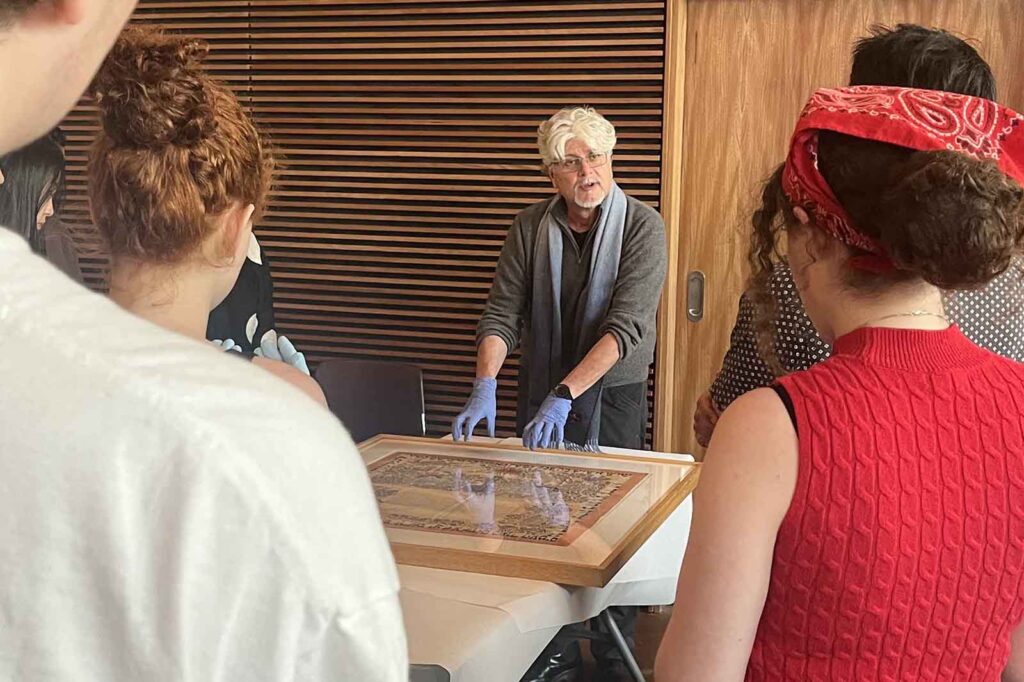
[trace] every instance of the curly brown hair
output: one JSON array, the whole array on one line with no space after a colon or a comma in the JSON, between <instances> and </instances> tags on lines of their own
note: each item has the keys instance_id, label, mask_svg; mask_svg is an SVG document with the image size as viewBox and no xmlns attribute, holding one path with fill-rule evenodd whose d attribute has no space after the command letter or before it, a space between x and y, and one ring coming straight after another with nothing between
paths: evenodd
<instances>
[{"instance_id":1,"label":"curly brown hair","mask_svg":"<svg viewBox=\"0 0 1024 682\"><path fill-rule=\"evenodd\" d=\"M753 326L759 354L773 374L780 376L785 373L775 348L776 299L772 289L773 273L777 264L783 259L779 247L779 233L795 221L791 206L782 189L782 177L785 165L779 165L764 183L761 193L761 205L751 216L752 233L747 256L750 274L747 286L748 295L753 305Z\"/></svg>"},{"instance_id":2,"label":"curly brown hair","mask_svg":"<svg viewBox=\"0 0 1024 682\"><path fill-rule=\"evenodd\" d=\"M93 219L114 259L125 258L170 265L192 257L214 228L208 218L221 214L235 202L256 205L255 219L259 218L269 189L274 163L271 151L231 90L212 78L201 65L209 47L202 41L166 34L152 27L132 27L122 33L91 87L101 114L102 130L92 147L88 168L88 189Z\"/></svg>"},{"instance_id":3,"label":"curly brown hair","mask_svg":"<svg viewBox=\"0 0 1024 682\"><path fill-rule=\"evenodd\" d=\"M897 266L887 273L871 273L846 267L843 284L857 292L880 293L899 283L921 280L945 290L978 288L1006 270L1024 243L1024 189L989 160L979 160L952 151L918 151L823 130L819 135L818 163L821 173L858 230L873 239ZM761 354L776 375L783 373L774 348L774 297L771 290L772 274L781 257L778 245L779 233L795 221L790 202L782 191L781 166L763 186L761 207L752 215L752 234L748 256L751 272L749 284L755 311L754 325ZM865 255L864 251L843 245L847 259Z\"/></svg>"}]
</instances>

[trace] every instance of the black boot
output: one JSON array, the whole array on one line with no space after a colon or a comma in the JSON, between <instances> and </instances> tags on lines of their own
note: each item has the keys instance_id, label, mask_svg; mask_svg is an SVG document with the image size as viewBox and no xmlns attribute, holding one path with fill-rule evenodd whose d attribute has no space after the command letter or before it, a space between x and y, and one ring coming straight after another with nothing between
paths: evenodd
<instances>
[{"instance_id":1,"label":"black boot","mask_svg":"<svg viewBox=\"0 0 1024 682\"><path fill-rule=\"evenodd\" d=\"M522 678L520 682L575 682L580 679L582 671L582 659L578 641L573 637L567 636L560 632L544 650Z\"/></svg>"}]
</instances>

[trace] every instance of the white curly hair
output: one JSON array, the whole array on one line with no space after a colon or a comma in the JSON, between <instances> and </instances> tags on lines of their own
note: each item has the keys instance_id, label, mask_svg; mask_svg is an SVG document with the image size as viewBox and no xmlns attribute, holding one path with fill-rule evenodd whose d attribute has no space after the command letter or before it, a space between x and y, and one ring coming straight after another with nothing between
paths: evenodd
<instances>
[{"instance_id":1,"label":"white curly hair","mask_svg":"<svg viewBox=\"0 0 1024 682\"><path fill-rule=\"evenodd\" d=\"M591 106L577 106L563 108L538 127L538 146L543 162L547 165L564 159L566 144L573 139L578 139L587 144L594 153L611 153L616 143L616 135L614 126Z\"/></svg>"}]
</instances>

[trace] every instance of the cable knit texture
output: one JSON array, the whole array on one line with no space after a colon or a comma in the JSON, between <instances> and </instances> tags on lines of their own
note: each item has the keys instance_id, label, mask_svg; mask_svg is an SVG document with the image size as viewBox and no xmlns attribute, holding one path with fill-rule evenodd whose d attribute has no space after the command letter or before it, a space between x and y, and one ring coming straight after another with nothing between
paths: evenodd
<instances>
[{"instance_id":1,"label":"cable knit texture","mask_svg":"<svg viewBox=\"0 0 1024 682\"><path fill-rule=\"evenodd\" d=\"M793 501L778 533L768 594L748 668L746 680L998 681L1008 658L1010 634L1024 612L1024 366L979 349L954 327L944 331L863 328L837 340L831 360L780 380L793 400L799 434L799 473Z\"/></svg>"}]
</instances>

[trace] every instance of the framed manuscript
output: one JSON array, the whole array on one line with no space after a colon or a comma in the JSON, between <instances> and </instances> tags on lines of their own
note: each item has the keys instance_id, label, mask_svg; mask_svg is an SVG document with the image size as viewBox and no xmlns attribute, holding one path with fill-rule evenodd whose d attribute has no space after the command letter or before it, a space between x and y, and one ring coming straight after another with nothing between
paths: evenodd
<instances>
[{"instance_id":1,"label":"framed manuscript","mask_svg":"<svg viewBox=\"0 0 1024 682\"><path fill-rule=\"evenodd\" d=\"M360 444L391 546L397 563L551 581L567 585L604 586L693 489L697 481L699 464L666 459L555 451L532 452L516 446L456 443L448 440L382 435Z\"/></svg>"}]
</instances>

